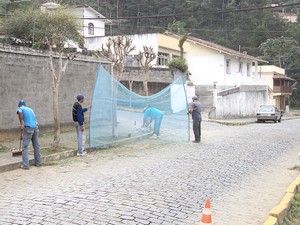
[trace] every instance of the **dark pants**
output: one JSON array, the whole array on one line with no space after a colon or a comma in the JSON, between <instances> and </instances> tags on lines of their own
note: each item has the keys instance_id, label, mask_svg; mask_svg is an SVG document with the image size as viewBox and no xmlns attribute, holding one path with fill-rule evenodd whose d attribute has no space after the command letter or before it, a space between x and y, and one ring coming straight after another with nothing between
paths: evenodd
<instances>
[{"instance_id":1,"label":"dark pants","mask_svg":"<svg viewBox=\"0 0 300 225\"><path fill-rule=\"evenodd\" d=\"M201 141L201 120L193 120L193 130L195 138L195 141Z\"/></svg>"}]
</instances>

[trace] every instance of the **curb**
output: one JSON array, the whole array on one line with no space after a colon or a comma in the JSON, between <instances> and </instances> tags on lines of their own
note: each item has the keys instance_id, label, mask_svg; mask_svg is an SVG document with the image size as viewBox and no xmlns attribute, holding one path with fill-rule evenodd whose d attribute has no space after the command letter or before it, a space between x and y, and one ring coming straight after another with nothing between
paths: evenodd
<instances>
[{"instance_id":1,"label":"curb","mask_svg":"<svg viewBox=\"0 0 300 225\"><path fill-rule=\"evenodd\" d=\"M286 217L291 206L291 203L293 199L295 194L298 192L300 192L300 174L287 188L284 196L279 204L270 210L272 211L269 212L269 216L267 219L263 224L264 225L280 225L283 221L285 217Z\"/></svg>"},{"instance_id":2,"label":"curb","mask_svg":"<svg viewBox=\"0 0 300 225\"><path fill-rule=\"evenodd\" d=\"M238 126L251 124L256 123L256 121L242 122L225 121L215 120L209 119L208 122L211 122L225 125L230 126Z\"/></svg>"},{"instance_id":3,"label":"curb","mask_svg":"<svg viewBox=\"0 0 300 225\"><path fill-rule=\"evenodd\" d=\"M103 149L105 148L114 147L121 145L127 144L139 141L148 137L148 138L152 136L152 133L145 133L145 134L133 137L106 143L99 147L95 148L86 148L86 152L91 152ZM67 151L55 153L45 156L41 156L42 162L43 163L54 161L67 158L72 157L77 155L77 150L69 150ZM0 173L1 173L13 170L18 169L21 167L22 163L22 159L21 158L19 162L15 162L8 164L0 166ZM34 166L34 159L30 159L29 162L30 166Z\"/></svg>"},{"instance_id":4,"label":"curb","mask_svg":"<svg viewBox=\"0 0 300 225\"><path fill-rule=\"evenodd\" d=\"M71 156L75 156L77 154L77 150L72 150L68 151L62 152L52 154L47 156L42 156L42 161L43 163L53 161L62 159L67 158ZM19 161L21 162L17 162L5 165L0 166L0 173L1 173L13 170L20 168L22 164L22 160ZM34 159L30 159L29 162L30 166L33 166L34 164Z\"/></svg>"},{"instance_id":5,"label":"curb","mask_svg":"<svg viewBox=\"0 0 300 225\"><path fill-rule=\"evenodd\" d=\"M257 123L257 122L256 118L248 118L249 121L233 121L229 119L227 120L229 121L224 120L208 119L207 122L211 122L225 125L230 126L238 126L252 124ZM282 121L287 120L299 119L300 117L300 116L294 116L292 117L282 117Z\"/></svg>"}]
</instances>

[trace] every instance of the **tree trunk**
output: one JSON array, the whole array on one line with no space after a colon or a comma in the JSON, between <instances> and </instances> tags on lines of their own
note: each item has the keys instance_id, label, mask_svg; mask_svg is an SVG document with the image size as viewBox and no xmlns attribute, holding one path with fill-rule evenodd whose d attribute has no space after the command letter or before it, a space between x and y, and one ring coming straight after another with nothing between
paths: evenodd
<instances>
[{"instance_id":1,"label":"tree trunk","mask_svg":"<svg viewBox=\"0 0 300 225\"><path fill-rule=\"evenodd\" d=\"M150 71L149 66L146 62L145 65L146 63L145 67L145 71L144 69L145 73L145 80L143 81L143 85L144 91L146 96L149 96L148 86L148 82L150 78Z\"/></svg>"},{"instance_id":2,"label":"tree trunk","mask_svg":"<svg viewBox=\"0 0 300 225\"><path fill-rule=\"evenodd\" d=\"M143 87L145 95L146 96L150 95L149 94L148 89L148 81L143 81Z\"/></svg>"},{"instance_id":3,"label":"tree trunk","mask_svg":"<svg viewBox=\"0 0 300 225\"><path fill-rule=\"evenodd\" d=\"M128 83L129 81L129 90L132 91L133 89L133 80L129 80Z\"/></svg>"},{"instance_id":4,"label":"tree trunk","mask_svg":"<svg viewBox=\"0 0 300 225\"><path fill-rule=\"evenodd\" d=\"M52 150L56 150L57 147L60 142L60 122L59 115L58 98L58 86L56 86L53 91L53 107L54 125L54 139L51 145Z\"/></svg>"},{"instance_id":5,"label":"tree trunk","mask_svg":"<svg viewBox=\"0 0 300 225\"><path fill-rule=\"evenodd\" d=\"M60 128L59 109L58 102L59 90L59 86L62 74L63 74L65 69L67 65L67 62L64 68L62 66L62 52L60 52L59 57L59 71L57 77L56 74L55 69L53 63L53 51L52 46L53 45L49 44L49 64L51 73L52 87L52 93L53 91L52 99L53 103L52 107L54 120L54 139L51 145L51 149L54 151L57 147L60 142Z\"/></svg>"}]
</instances>

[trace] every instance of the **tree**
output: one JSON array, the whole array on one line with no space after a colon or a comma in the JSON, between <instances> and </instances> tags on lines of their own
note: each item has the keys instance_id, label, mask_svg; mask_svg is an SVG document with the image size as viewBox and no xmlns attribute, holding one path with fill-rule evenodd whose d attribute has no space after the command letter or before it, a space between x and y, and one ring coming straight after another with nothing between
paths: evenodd
<instances>
[{"instance_id":1,"label":"tree","mask_svg":"<svg viewBox=\"0 0 300 225\"><path fill-rule=\"evenodd\" d=\"M175 58L171 60L168 64L168 66L172 69L179 70L184 73L188 71L188 64L186 60L183 56L184 54L184 50L183 46L186 41L188 37L189 33L186 33L185 28L185 23L181 21L175 21L170 28L171 31L179 33L180 37L179 41L178 46L180 49L180 57ZM187 78L189 78L188 76L187 74Z\"/></svg>"},{"instance_id":2,"label":"tree","mask_svg":"<svg viewBox=\"0 0 300 225\"><path fill-rule=\"evenodd\" d=\"M125 65L125 61L129 54L129 53L135 49L135 46L132 46L132 39L131 39L126 36L119 36L115 37L110 37L107 42L106 44L101 46L101 50L99 50L95 52L96 56L102 56L108 60L109 61L113 63L114 75L116 80L120 81L122 77L123 72Z\"/></svg>"},{"instance_id":3,"label":"tree","mask_svg":"<svg viewBox=\"0 0 300 225\"><path fill-rule=\"evenodd\" d=\"M149 95L148 86L148 82L150 79L150 67L151 63L156 57L156 55L152 47L143 46L143 52L140 51L138 55L137 56L137 60L140 65L144 70L145 74L145 78L143 81L143 86L145 95L147 96Z\"/></svg>"},{"instance_id":4,"label":"tree","mask_svg":"<svg viewBox=\"0 0 300 225\"><path fill-rule=\"evenodd\" d=\"M188 64L185 58L178 57L173 59L168 63L168 66L172 69L180 70L181 72L186 73L188 70Z\"/></svg>"},{"instance_id":5,"label":"tree","mask_svg":"<svg viewBox=\"0 0 300 225\"><path fill-rule=\"evenodd\" d=\"M267 60L271 64L281 67L286 68L286 62L292 57L295 52L299 50L299 46L297 42L297 41L292 38L288 37L279 37L281 38L277 38L269 39L261 44L259 47L259 52L263 59Z\"/></svg>"},{"instance_id":6,"label":"tree","mask_svg":"<svg viewBox=\"0 0 300 225\"><path fill-rule=\"evenodd\" d=\"M63 7L58 8L54 11L44 11L31 7L29 8L21 9L14 12L7 22L8 28L7 26L8 33L13 44L20 44L31 47L40 48L49 48L49 65L52 83L52 95L53 105L52 105L54 121L54 139L52 143L52 149L55 150L60 141L60 124L58 100L59 94L59 87L61 79L65 73L68 64L70 60L74 59L75 54L71 55L69 54L66 58L63 54L65 44L70 40L76 43L82 43L82 37L79 32L79 24L77 19ZM54 51L58 52L58 65L57 67L54 61Z\"/></svg>"},{"instance_id":7,"label":"tree","mask_svg":"<svg viewBox=\"0 0 300 225\"><path fill-rule=\"evenodd\" d=\"M296 86L294 87L292 96L290 98L290 103L291 107L300 107L299 95L300 97L300 89L299 85L300 79L299 75L300 69L299 70L300 58L300 48L298 42L294 39L290 37L279 37L281 38L269 39L260 45L259 48L260 53L263 59L267 60L272 64L284 68L286 72L290 77L294 78L297 82Z\"/></svg>"},{"instance_id":8,"label":"tree","mask_svg":"<svg viewBox=\"0 0 300 225\"><path fill-rule=\"evenodd\" d=\"M99 57L102 56L112 63L113 65L113 75L117 81L121 81L125 65L125 61L131 51L135 49L134 45L132 48L132 39L131 39L126 36L119 36L115 37L110 37L107 42L106 44L101 46L101 50L96 50L95 55ZM113 103L112 120L112 134L114 138L116 134L115 128L117 127L117 109L116 102ZM116 87L111 87L113 88L112 97L114 98L118 95Z\"/></svg>"},{"instance_id":9,"label":"tree","mask_svg":"<svg viewBox=\"0 0 300 225\"><path fill-rule=\"evenodd\" d=\"M181 37L180 36L178 47L179 45L180 51L180 57L183 58L183 55L184 51L183 46L185 42L186 41L189 34L187 33L186 33L185 29L186 23L181 21L175 21L170 25L169 23L168 28L169 31L178 33Z\"/></svg>"}]
</instances>

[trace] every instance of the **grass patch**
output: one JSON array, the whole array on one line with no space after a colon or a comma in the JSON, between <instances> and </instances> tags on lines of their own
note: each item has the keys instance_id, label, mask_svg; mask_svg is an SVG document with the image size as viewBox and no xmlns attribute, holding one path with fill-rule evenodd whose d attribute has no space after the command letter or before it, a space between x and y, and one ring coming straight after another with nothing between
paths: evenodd
<instances>
[{"instance_id":1,"label":"grass patch","mask_svg":"<svg viewBox=\"0 0 300 225\"><path fill-rule=\"evenodd\" d=\"M281 225L299 225L300 223L300 192L297 192L292 201L292 205L288 213L287 217L286 217Z\"/></svg>"},{"instance_id":2,"label":"grass patch","mask_svg":"<svg viewBox=\"0 0 300 225\"><path fill-rule=\"evenodd\" d=\"M59 146L56 148L57 149L53 151L50 147L41 148L40 151L43 156L46 156L58 153L67 151L72 150L72 148L62 147L64 146Z\"/></svg>"},{"instance_id":3,"label":"grass patch","mask_svg":"<svg viewBox=\"0 0 300 225\"><path fill-rule=\"evenodd\" d=\"M9 152L9 149L7 147L0 144L0 152Z\"/></svg>"}]
</instances>

